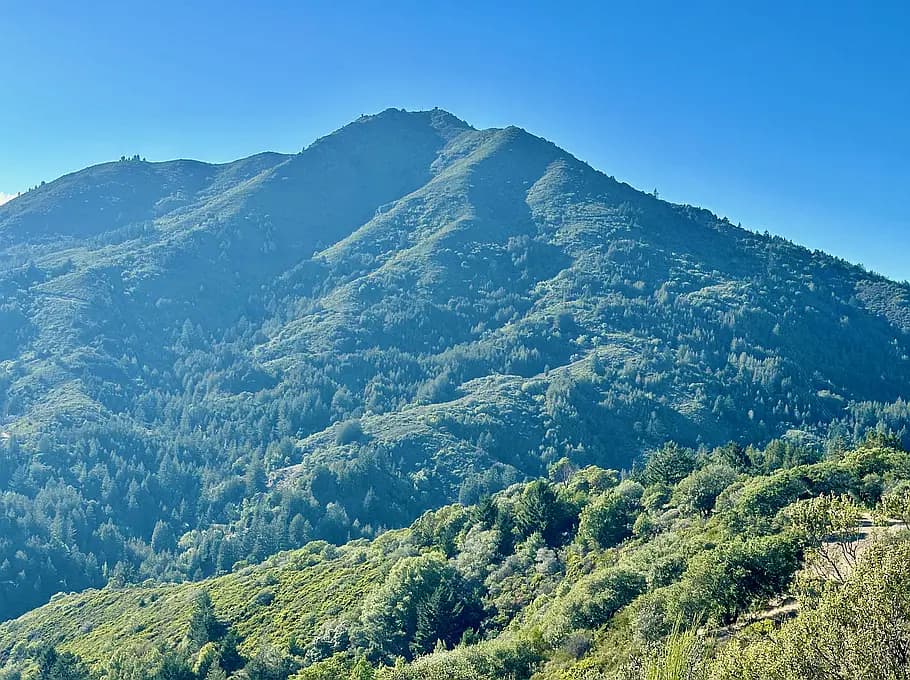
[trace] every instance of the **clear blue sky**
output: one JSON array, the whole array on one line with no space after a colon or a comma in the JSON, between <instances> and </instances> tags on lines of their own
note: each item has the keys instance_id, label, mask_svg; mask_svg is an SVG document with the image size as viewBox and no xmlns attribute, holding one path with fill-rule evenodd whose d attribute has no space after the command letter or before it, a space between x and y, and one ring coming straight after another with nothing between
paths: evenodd
<instances>
[{"instance_id":1,"label":"clear blue sky","mask_svg":"<svg viewBox=\"0 0 910 680\"><path fill-rule=\"evenodd\" d=\"M834 253L899 279L910 279L910 2L780 2L515 3L429 2L398 3L224 2L35 2L0 0L0 191L9 194L91 164L138 152L154 161L182 156L220 162L267 149L292 152L360 115L390 107L447 109L478 127L519 125L552 140L603 171L671 200L705 206L750 228L770 231Z\"/></svg>"}]
</instances>

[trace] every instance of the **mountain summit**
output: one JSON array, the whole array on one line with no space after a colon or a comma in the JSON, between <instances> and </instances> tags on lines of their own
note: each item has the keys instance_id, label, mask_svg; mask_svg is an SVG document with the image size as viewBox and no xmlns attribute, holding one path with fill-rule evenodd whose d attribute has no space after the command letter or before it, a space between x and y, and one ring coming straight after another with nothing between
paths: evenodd
<instances>
[{"instance_id":1,"label":"mountain summit","mask_svg":"<svg viewBox=\"0 0 910 680\"><path fill-rule=\"evenodd\" d=\"M672 439L689 446L769 441L780 436L833 447L881 421L900 430L908 413L903 402L910 379L910 289L828 255L737 227L702 209L665 202L600 173L549 142L518 128L478 130L443 110L411 112L391 110L355 121L294 155L264 154L226 164L124 160L70 174L0 206L0 475L3 493L0 533L7 541L0 573L0 613L10 617L62 590L102 584L107 578L202 577L319 537L338 542L408 523L423 511L454 499L471 503L514 482L539 475L559 459L629 469L641 454Z\"/></svg>"}]
</instances>

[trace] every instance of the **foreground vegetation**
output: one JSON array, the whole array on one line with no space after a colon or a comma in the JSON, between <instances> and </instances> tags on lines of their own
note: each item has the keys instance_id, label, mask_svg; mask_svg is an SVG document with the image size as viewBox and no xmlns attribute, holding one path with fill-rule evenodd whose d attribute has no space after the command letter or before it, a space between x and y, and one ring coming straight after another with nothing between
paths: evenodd
<instances>
[{"instance_id":1,"label":"foreground vegetation","mask_svg":"<svg viewBox=\"0 0 910 680\"><path fill-rule=\"evenodd\" d=\"M9 677L137 679L252 678L425 680L524 678L571 680L678 678L904 678L910 641L910 543L903 532L910 515L910 455L888 437L874 436L853 451L828 453L778 441L761 450L732 444L712 450L665 446L630 476L594 467L578 468L565 459L551 466L548 480L517 485L469 507L455 505L426 513L409 528L336 547L322 541L276 556L257 566L237 564L232 573L195 583L130 585L55 597L51 603L0 627L0 654ZM884 526L879 530L862 529L872 518Z\"/></svg>"}]
</instances>

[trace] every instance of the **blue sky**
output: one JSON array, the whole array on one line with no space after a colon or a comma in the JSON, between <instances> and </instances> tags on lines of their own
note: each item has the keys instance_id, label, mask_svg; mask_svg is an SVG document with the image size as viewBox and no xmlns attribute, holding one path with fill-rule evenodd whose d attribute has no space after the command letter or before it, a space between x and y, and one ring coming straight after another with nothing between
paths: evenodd
<instances>
[{"instance_id":1,"label":"blue sky","mask_svg":"<svg viewBox=\"0 0 910 680\"><path fill-rule=\"evenodd\" d=\"M673 201L699 204L748 227L777 233L809 246L826 250L898 279L910 279L910 222L907 215L910 169L910 3L783 2L661 3L283 2L243 3L206 1L141 3L0 0L0 189L6 195L88 165L136 153L157 161L181 156L221 162L264 150L294 151L360 115L390 107L445 108L478 127L519 125L551 140L605 172Z\"/></svg>"}]
</instances>

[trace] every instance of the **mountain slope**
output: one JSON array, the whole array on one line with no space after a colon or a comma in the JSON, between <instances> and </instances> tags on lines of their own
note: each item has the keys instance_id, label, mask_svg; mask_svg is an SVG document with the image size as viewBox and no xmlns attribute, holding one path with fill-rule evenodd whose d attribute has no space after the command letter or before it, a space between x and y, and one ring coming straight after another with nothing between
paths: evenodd
<instances>
[{"instance_id":1,"label":"mountain slope","mask_svg":"<svg viewBox=\"0 0 910 680\"><path fill-rule=\"evenodd\" d=\"M338 547L319 542L199 583L124 585L56 597L50 604L0 626L0 658L5 669L25 668L44 644L75 653L110 678L133 677L113 671L127 660L141 659L146 675L153 671L157 646L188 658L197 669L217 657L227 666L229 657L284 659L282 666L301 679L373 677L351 672L356 661L384 669L382 678L596 678L627 678L620 670L654 652L679 623L701 622L706 651L737 638L720 659L736 667L739 644L753 644L776 631L767 604L798 594L808 617L816 605L811 588L858 608L863 602L849 600L855 586L850 573L821 577L814 567L821 541L850 546L855 525L872 506L884 513L902 492L910 456L879 437L835 460L813 461L809 449L788 448L796 458L779 467L782 445L737 452L730 446L698 456L675 448L667 451L635 478L620 482L618 472L594 468L564 471L559 480L516 485L475 507L450 506L424 515L409 528ZM893 593L901 598L892 605L906 621L907 530L895 523L890 530L876 528L876 546L863 561L850 557L850 566L875 577L880 608ZM857 677L878 664L901 662L899 652L875 642L878 656L850 652L864 660ZM208 593L215 622L199 640L199 594ZM841 629L859 638L872 628L861 620ZM824 526L845 516L850 524L827 534ZM765 617L765 624L752 631L744 629L751 619ZM875 567L890 562L893 570L876 576ZM706 677L743 677L730 670ZM747 665L760 667L763 657L757 654ZM836 615L828 623L836 631L842 620Z\"/></svg>"},{"instance_id":2,"label":"mountain slope","mask_svg":"<svg viewBox=\"0 0 910 680\"><path fill-rule=\"evenodd\" d=\"M444 111L389 111L360 119L292 156L265 154L218 167L186 161L162 164L123 161L68 175L0 207L0 428L4 550L0 566L0 614L15 615L60 590L102 585L112 574L121 579L203 577L319 537L338 542L408 523L425 510L453 500L473 502L516 481L538 476L563 455L577 463L627 468L644 452L673 439L689 445L768 441L783 435L841 447L881 421L905 434L910 366L910 289L818 252L750 232L697 208L669 204L605 176L548 142L519 129L476 130Z\"/></svg>"}]
</instances>

